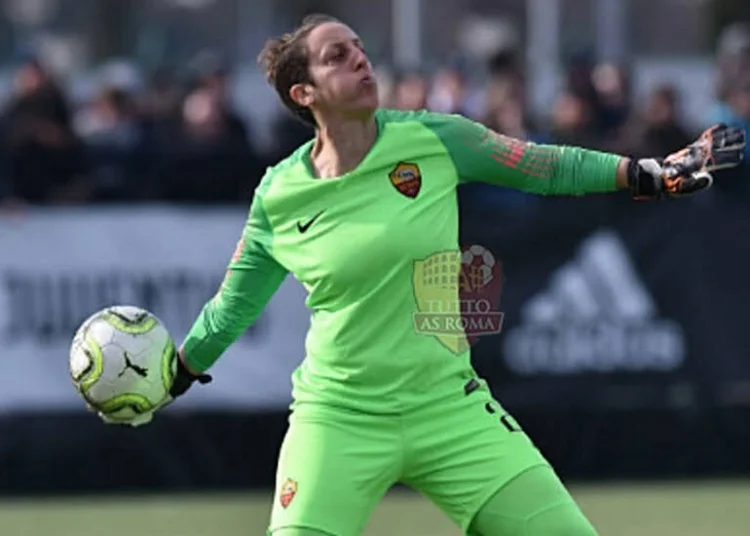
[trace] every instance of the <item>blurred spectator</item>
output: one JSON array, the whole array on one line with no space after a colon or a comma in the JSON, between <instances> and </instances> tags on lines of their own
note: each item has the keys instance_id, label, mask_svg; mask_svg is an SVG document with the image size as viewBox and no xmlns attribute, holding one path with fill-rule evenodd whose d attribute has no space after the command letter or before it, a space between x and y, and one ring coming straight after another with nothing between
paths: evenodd
<instances>
[{"instance_id":1,"label":"blurred spectator","mask_svg":"<svg viewBox=\"0 0 750 536\"><path fill-rule=\"evenodd\" d=\"M2 132L7 152L8 169L11 179L10 190L15 197L31 203L48 202L79 202L90 198L91 190L83 175L85 171L83 148L73 132L71 114L64 94L40 62L32 59L23 63L15 74L14 83L15 93L2 118Z\"/></svg>"},{"instance_id":2,"label":"blurred spectator","mask_svg":"<svg viewBox=\"0 0 750 536\"><path fill-rule=\"evenodd\" d=\"M486 122L488 126L497 132L515 138L533 141L534 137L528 128L525 118L524 112L521 105L517 100L509 99L504 101L492 109L491 113Z\"/></svg>"},{"instance_id":3,"label":"blurred spectator","mask_svg":"<svg viewBox=\"0 0 750 536\"><path fill-rule=\"evenodd\" d=\"M747 103L747 95L750 90L750 23L738 23L728 27L720 36L717 53L717 102L707 118L707 123L712 124L721 122L745 128L750 133L750 107ZM746 158L750 159L750 145L746 151Z\"/></svg>"},{"instance_id":4,"label":"blurred spectator","mask_svg":"<svg viewBox=\"0 0 750 536\"><path fill-rule=\"evenodd\" d=\"M194 88L198 90L204 90L211 95L217 110L223 117L223 121L231 136L244 139L249 142L249 132L247 122L240 117L233 108L229 98L230 69L226 61L216 53L206 52L197 57L193 65L195 72Z\"/></svg>"},{"instance_id":5,"label":"blurred spectator","mask_svg":"<svg viewBox=\"0 0 750 536\"><path fill-rule=\"evenodd\" d=\"M139 132L137 126L135 104L127 92L115 87L103 87L91 103L80 112L76 119L76 130L86 143L94 145L131 145L133 140L137 138Z\"/></svg>"},{"instance_id":6,"label":"blurred spectator","mask_svg":"<svg viewBox=\"0 0 750 536\"><path fill-rule=\"evenodd\" d=\"M180 114L181 100L181 90L179 85L169 72L162 70L158 70L151 75L147 86L139 99L139 110L142 123L145 130L144 134L148 139L150 143L160 144L173 135Z\"/></svg>"},{"instance_id":7,"label":"blurred spectator","mask_svg":"<svg viewBox=\"0 0 750 536\"><path fill-rule=\"evenodd\" d=\"M718 39L716 59L717 68L716 87L718 101L722 103L726 102L731 88L739 77L750 68L750 23L736 23L725 28Z\"/></svg>"},{"instance_id":8,"label":"blurred spectator","mask_svg":"<svg viewBox=\"0 0 750 536\"><path fill-rule=\"evenodd\" d=\"M206 203L217 202L229 203L248 200L262 173L261 164L251 149L243 129L239 129L228 113L218 92L207 86L198 86L184 101L178 131L172 144L164 148L167 154L166 160L161 163L162 167L156 175L161 182L163 200Z\"/></svg>"},{"instance_id":9,"label":"blurred spectator","mask_svg":"<svg viewBox=\"0 0 750 536\"><path fill-rule=\"evenodd\" d=\"M135 101L125 90L114 87L104 87L91 104L83 109L76 119L76 128L86 145L91 180L94 190L93 194L98 201L113 200L120 201L135 197L141 186L136 182L144 171L136 153L143 141L143 126L139 118Z\"/></svg>"},{"instance_id":10,"label":"blurred spectator","mask_svg":"<svg viewBox=\"0 0 750 536\"><path fill-rule=\"evenodd\" d=\"M284 112L270 119L270 141L262 155L255 147L252 125L234 107L230 97L231 65L221 54L205 51L189 64L186 79L164 70L155 71L146 85L122 86L124 69L117 70L120 82L99 88L91 102L83 104L73 120L64 94L37 60L26 61L16 74L14 95L0 122L4 139L0 163L0 200L18 198L32 203L126 201L247 202L266 166L284 158L313 136L313 129ZM515 47L503 47L473 60L463 54L439 67L433 77L420 73L421 65L394 77L385 65L378 68L383 106L406 110L426 109L438 112L460 114L480 121L503 135L538 143L555 143L643 156L667 154L689 143L695 135L682 124L676 87L656 87L643 108L633 110L629 72L617 64L597 64L588 53L575 54L568 63L564 90L554 102L548 122L530 116L527 109L523 54ZM718 48L717 101L706 122L723 122L750 128L750 25L734 25L722 35ZM527 206L526 194L494 190L480 192L475 199L485 207ZM717 180L717 191L738 193L750 180ZM489 77L478 84L472 77L481 71ZM125 62L137 73L136 64Z\"/></svg>"},{"instance_id":11,"label":"blurred spectator","mask_svg":"<svg viewBox=\"0 0 750 536\"><path fill-rule=\"evenodd\" d=\"M750 133L750 72L745 71L742 75L739 75L732 86L727 88L725 103L719 106L711 123L723 123L744 128L746 133ZM714 190L726 200L734 200L743 203L750 201L750 163L750 145L745 149L745 160L739 168L720 172L723 176L721 181L716 181Z\"/></svg>"},{"instance_id":12,"label":"blurred spectator","mask_svg":"<svg viewBox=\"0 0 750 536\"><path fill-rule=\"evenodd\" d=\"M728 114L727 121L734 122L745 125L747 127L750 123L750 72L745 72L742 76L738 78L736 85L730 88L727 93L727 110Z\"/></svg>"},{"instance_id":13,"label":"blurred spectator","mask_svg":"<svg viewBox=\"0 0 750 536\"><path fill-rule=\"evenodd\" d=\"M539 143L543 143L546 139L532 123L525 109L522 78L513 72L503 75L495 75L487 87L485 105L486 111L482 121L487 126L500 133L513 137Z\"/></svg>"},{"instance_id":14,"label":"blurred spectator","mask_svg":"<svg viewBox=\"0 0 750 536\"><path fill-rule=\"evenodd\" d=\"M725 95L725 100L714 112L711 123L721 122L738 126L750 131L750 71L746 71L735 77L731 86L727 87ZM746 154L750 155L750 151Z\"/></svg>"},{"instance_id":15,"label":"blurred spectator","mask_svg":"<svg viewBox=\"0 0 750 536\"><path fill-rule=\"evenodd\" d=\"M304 123L290 114L287 110L282 110L272 125L272 129L273 147L267 159L269 164L274 164L288 156L301 145L311 139L314 135L314 131L312 127Z\"/></svg>"},{"instance_id":16,"label":"blurred spectator","mask_svg":"<svg viewBox=\"0 0 750 536\"><path fill-rule=\"evenodd\" d=\"M394 86L391 106L396 109L405 110L419 110L427 108L429 89L429 81L421 74L414 72L408 72L399 77Z\"/></svg>"},{"instance_id":17,"label":"blurred spectator","mask_svg":"<svg viewBox=\"0 0 750 536\"><path fill-rule=\"evenodd\" d=\"M594 127L593 106L589 100L582 96L571 92L566 92L559 96L553 107L550 136L552 143L590 148L599 148L603 141L598 137Z\"/></svg>"},{"instance_id":18,"label":"blurred spectator","mask_svg":"<svg viewBox=\"0 0 750 536\"><path fill-rule=\"evenodd\" d=\"M431 111L446 113L455 113L465 115L472 115L466 113L467 93L466 81L463 75L458 68L443 68L437 72L433 80L432 87L427 99L427 105Z\"/></svg>"},{"instance_id":19,"label":"blurred spectator","mask_svg":"<svg viewBox=\"0 0 750 536\"><path fill-rule=\"evenodd\" d=\"M750 23L736 23L726 28L720 36L717 49L716 103L707 117L706 124L723 123L743 128L750 133ZM748 145L745 154L745 161L742 166L734 170L722 171L722 180L715 183L714 190L723 201L738 201L745 204L750 198L750 185L747 177L750 172L750 145Z\"/></svg>"},{"instance_id":20,"label":"blurred spectator","mask_svg":"<svg viewBox=\"0 0 750 536\"><path fill-rule=\"evenodd\" d=\"M670 85L663 85L656 88L650 95L646 106L631 122L623 138L623 151L636 157L652 157L656 155L667 155L680 149L692 141L694 136L683 127L680 121L677 89Z\"/></svg>"},{"instance_id":21,"label":"blurred spectator","mask_svg":"<svg viewBox=\"0 0 750 536\"><path fill-rule=\"evenodd\" d=\"M596 118L596 128L600 134L609 138L616 138L627 122L630 112L630 90L628 77L621 67L610 64L603 64L595 67L591 75L594 89L596 93L594 114Z\"/></svg>"},{"instance_id":22,"label":"blurred spectator","mask_svg":"<svg viewBox=\"0 0 750 536\"><path fill-rule=\"evenodd\" d=\"M597 110L599 105L598 100L599 96L594 85L593 73L595 66L593 62L586 53L578 53L573 55L567 66L565 85L567 93L583 101L588 109L593 113Z\"/></svg>"}]
</instances>

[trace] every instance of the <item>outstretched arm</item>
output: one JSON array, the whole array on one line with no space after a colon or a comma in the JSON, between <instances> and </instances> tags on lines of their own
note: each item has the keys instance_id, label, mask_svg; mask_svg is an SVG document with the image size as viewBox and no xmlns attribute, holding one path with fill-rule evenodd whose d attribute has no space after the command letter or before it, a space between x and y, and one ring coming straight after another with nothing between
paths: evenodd
<instances>
[{"instance_id":1,"label":"outstretched arm","mask_svg":"<svg viewBox=\"0 0 750 536\"><path fill-rule=\"evenodd\" d=\"M429 114L428 124L441 140L451 155L461 182L485 182L505 187L542 195L580 195L596 192L607 192L628 187L628 159L621 156L579 148L554 145L538 145L499 134L478 123L458 115Z\"/></svg>"},{"instance_id":2,"label":"outstretched arm","mask_svg":"<svg viewBox=\"0 0 750 536\"><path fill-rule=\"evenodd\" d=\"M663 195L677 195L693 193L711 186L712 179L708 173L714 169L736 165L741 158L741 150L745 145L744 132L721 125L709 129L694 144L673 155L659 155L667 158L634 160L620 155L581 148L558 145L539 145L499 134L478 123L457 115L427 114L425 122L438 136L451 154L460 182L481 181L540 195L580 195L629 189L634 198L657 198Z\"/></svg>"}]
</instances>

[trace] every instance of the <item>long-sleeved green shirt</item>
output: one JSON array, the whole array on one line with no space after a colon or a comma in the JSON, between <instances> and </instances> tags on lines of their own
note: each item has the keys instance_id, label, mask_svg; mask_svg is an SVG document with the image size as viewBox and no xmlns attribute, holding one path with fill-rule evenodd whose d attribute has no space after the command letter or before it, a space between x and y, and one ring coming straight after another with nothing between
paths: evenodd
<instances>
[{"instance_id":1,"label":"long-sleeved green shirt","mask_svg":"<svg viewBox=\"0 0 750 536\"><path fill-rule=\"evenodd\" d=\"M378 138L357 169L337 178L315 178L310 161L311 141L268 171L257 188L245 228L220 290L205 306L182 345L188 364L201 371L208 369L235 340L252 324L289 273L307 288L311 322L302 362L293 375L294 402L332 403L372 412L398 412L443 393L474 374L470 363L469 332L482 334L498 328L482 299L493 300L482 291L482 278L471 278L468 294L463 294L459 233L457 185L475 180L541 195L577 195L615 190L619 156L570 147L532 144L501 136L464 117L426 112L377 111ZM455 312L466 308L480 311L463 324ZM479 271L492 280L491 266ZM274 359L271 354L247 359Z\"/></svg>"}]
</instances>

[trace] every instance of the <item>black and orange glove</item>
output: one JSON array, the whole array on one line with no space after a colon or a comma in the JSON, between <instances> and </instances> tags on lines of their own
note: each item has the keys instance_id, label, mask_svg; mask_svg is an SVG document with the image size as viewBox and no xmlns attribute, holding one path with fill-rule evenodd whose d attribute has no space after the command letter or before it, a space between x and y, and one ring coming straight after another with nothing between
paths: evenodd
<instances>
[{"instance_id":1,"label":"black and orange glove","mask_svg":"<svg viewBox=\"0 0 750 536\"><path fill-rule=\"evenodd\" d=\"M735 167L742 162L746 143L745 130L720 124L708 129L692 144L662 159L652 158L648 159L632 160L628 172L628 180L631 193L635 199L658 199L664 197L685 197L710 188L713 183L713 171Z\"/></svg>"}]
</instances>

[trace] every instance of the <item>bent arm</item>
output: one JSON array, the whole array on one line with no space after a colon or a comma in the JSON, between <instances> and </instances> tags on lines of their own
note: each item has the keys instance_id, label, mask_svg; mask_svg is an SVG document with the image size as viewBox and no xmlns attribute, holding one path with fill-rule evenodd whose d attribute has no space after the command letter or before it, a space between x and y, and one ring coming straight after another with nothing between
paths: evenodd
<instances>
[{"instance_id":1,"label":"bent arm","mask_svg":"<svg viewBox=\"0 0 750 536\"><path fill-rule=\"evenodd\" d=\"M270 254L271 232L262 209L262 200L256 197L251 208L249 217L240 241L229 265L223 282L218 292L203 308L188 334L180 350L180 356L187 369L194 373L204 372L214 364L219 358L258 318L287 275L287 271Z\"/></svg>"},{"instance_id":2,"label":"bent arm","mask_svg":"<svg viewBox=\"0 0 750 536\"><path fill-rule=\"evenodd\" d=\"M557 145L539 145L498 134L478 123L457 115L441 115L433 114L428 124L439 137L451 155L457 170L460 182L485 182L530 193L545 195L581 195L589 193L610 192L629 187L627 175L629 159L619 155L580 148Z\"/></svg>"}]
</instances>

